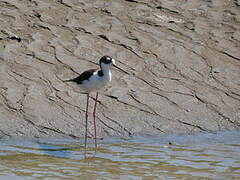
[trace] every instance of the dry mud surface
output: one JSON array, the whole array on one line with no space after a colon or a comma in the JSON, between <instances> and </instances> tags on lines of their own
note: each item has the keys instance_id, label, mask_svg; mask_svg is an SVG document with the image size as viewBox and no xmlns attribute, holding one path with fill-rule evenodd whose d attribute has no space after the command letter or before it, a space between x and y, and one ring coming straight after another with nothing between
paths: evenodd
<instances>
[{"instance_id":1,"label":"dry mud surface","mask_svg":"<svg viewBox=\"0 0 240 180\"><path fill-rule=\"evenodd\" d=\"M161 133L192 133L201 131L234 130L240 128L240 0L119 0L113 1L101 0L0 0L0 137L25 136L35 137L46 136L61 136L82 137L84 132L84 115L86 99L86 95L62 81L75 76L86 69L97 67L99 58L103 55L109 55L116 59L116 63L122 70L113 69L113 81L105 90L101 92L98 109L98 133L102 136L155 135ZM92 131L92 123L89 127L90 134ZM94 102L91 98L91 109Z\"/></svg>"}]
</instances>

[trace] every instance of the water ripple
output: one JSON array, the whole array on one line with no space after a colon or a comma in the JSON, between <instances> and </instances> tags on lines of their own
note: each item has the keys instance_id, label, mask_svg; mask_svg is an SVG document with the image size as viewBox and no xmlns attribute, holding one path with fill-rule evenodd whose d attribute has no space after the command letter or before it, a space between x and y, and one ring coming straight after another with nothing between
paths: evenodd
<instances>
[{"instance_id":1,"label":"water ripple","mask_svg":"<svg viewBox=\"0 0 240 180\"><path fill-rule=\"evenodd\" d=\"M166 179L167 178L199 178L212 179L221 178L225 179L240 178L240 147L240 132L232 131L234 132L223 132L215 134L203 134L184 136L174 136L174 135L158 137L135 137L126 139L116 138L107 138L99 143L102 145L98 148L96 156L93 144L88 149L88 158L84 160L83 142L77 140L60 138L24 139L1 139L0 142L0 178L23 179L30 179L41 178L45 179L76 178L80 176L83 179L97 179L100 177L104 179L142 179L142 177L151 179L158 178Z\"/></svg>"}]
</instances>

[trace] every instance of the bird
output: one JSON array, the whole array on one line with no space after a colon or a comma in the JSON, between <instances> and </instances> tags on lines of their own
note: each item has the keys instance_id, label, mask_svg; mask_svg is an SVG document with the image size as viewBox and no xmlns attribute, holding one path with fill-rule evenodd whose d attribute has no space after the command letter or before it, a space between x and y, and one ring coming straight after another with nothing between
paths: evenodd
<instances>
[{"instance_id":1,"label":"bird","mask_svg":"<svg viewBox=\"0 0 240 180\"><path fill-rule=\"evenodd\" d=\"M93 119L94 131L95 147L96 150L97 146L97 140L96 119L96 114L98 95L98 91L103 88L112 81L112 78L111 67L114 66L116 67L115 61L116 60L111 57L106 55L102 57L101 57L99 61L99 63L100 69L90 69L83 72L78 76L72 79L65 80L65 82L70 82L74 83L80 87L87 95L86 109L85 114L85 138L84 142L85 154L86 156L87 139L88 133L87 135L88 119L88 110L90 93L92 92L96 92L94 107L93 112Z\"/></svg>"}]
</instances>

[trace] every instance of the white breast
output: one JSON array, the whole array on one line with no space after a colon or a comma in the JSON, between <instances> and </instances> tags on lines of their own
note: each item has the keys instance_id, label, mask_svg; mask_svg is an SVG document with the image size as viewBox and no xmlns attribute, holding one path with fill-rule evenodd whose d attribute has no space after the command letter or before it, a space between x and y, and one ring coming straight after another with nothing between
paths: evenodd
<instances>
[{"instance_id":1,"label":"white breast","mask_svg":"<svg viewBox=\"0 0 240 180\"><path fill-rule=\"evenodd\" d=\"M103 75L104 76L99 76L97 72L94 73L88 80L84 80L80 86L83 90L89 93L89 92L96 91L104 87L110 82L111 82L111 73L109 70L109 72Z\"/></svg>"}]
</instances>

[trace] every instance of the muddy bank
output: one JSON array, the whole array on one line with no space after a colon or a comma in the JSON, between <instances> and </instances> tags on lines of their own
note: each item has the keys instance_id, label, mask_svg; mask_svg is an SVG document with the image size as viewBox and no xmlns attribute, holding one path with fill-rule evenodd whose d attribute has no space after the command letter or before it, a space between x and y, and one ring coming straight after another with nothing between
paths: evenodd
<instances>
[{"instance_id":1,"label":"muddy bank","mask_svg":"<svg viewBox=\"0 0 240 180\"><path fill-rule=\"evenodd\" d=\"M88 68L97 67L98 59L105 54L112 56L124 71L113 70L113 82L101 93L98 117L99 135L104 136L112 135L116 136L156 134L163 133L191 133L199 131L234 130L240 128L240 0L214 0L204 1L185 0L161 1L153 0L149 1L145 0L94 1L90 0L43 0L39 1L31 0L2 0L0 6L0 136L29 136L33 137L61 135L75 137L83 137L84 129L84 113L86 96L62 81L75 76ZM88 131L92 132L92 125Z\"/></svg>"}]
</instances>

